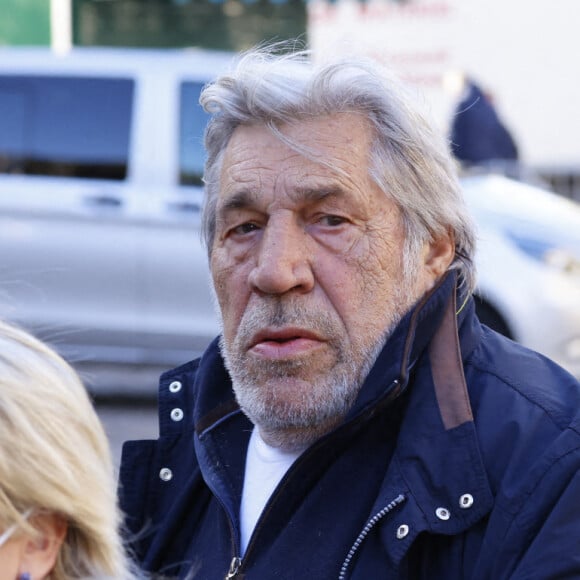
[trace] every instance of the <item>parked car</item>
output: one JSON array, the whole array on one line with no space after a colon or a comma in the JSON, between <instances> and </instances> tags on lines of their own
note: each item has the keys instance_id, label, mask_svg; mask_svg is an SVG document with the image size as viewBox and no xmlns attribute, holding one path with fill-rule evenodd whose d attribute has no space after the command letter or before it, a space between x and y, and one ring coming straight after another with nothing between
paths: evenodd
<instances>
[{"instance_id":1,"label":"parked car","mask_svg":"<svg viewBox=\"0 0 580 580\"><path fill-rule=\"evenodd\" d=\"M529 347L545 354L580 377L580 204L547 191L497 175L485 175L466 178L462 181L464 193L479 227L479 248L477 256L478 280L477 306L480 319L493 328Z\"/></svg>"},{"instance_id":2,"label":"parked car","mask_svg":"<svg viewBox=\"0 0 580 580\"><path fill-rule=\"evenodd\" d=\"M77 366L90 363L168 368L198 355L218 331L205 253L200 238L201 179L203 160L202 134L207 118L197 103L201 87L232 60L232 54L193 50L76 49L64 57L39 49L0 49L0 316L20 323L51 343ZM580 277L578 273L580 208L552 194L498 177L465 179L464 189L481 229L479 306L484 319L515 339L550 356L580 376Z\"/></svg>"},{"instance_id":3,"label":"parked car","mask_svg":"<svg viewBox=\"0 0 580 580\"><path fill-rule=\"evenodd\" d=\"M71 360L170 366L200 353L216 332L217 324L207 281L206 254L200 242L201 177L204 157L201 137L207 118L197 101L202 86L231 61L232 54L197 50L145 50L77 49L62 57L41 49L0 49L0 309L0 315L19 322L53 344Z\"/></svg>"}]
</instances>

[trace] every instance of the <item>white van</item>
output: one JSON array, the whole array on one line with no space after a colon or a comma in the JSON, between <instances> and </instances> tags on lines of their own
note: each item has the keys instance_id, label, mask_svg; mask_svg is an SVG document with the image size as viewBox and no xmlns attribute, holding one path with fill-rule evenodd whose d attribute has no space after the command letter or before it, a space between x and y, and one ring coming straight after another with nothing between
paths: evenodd
<instances>
[{"instance_id":1,"label":"white van","mask_svg":"<svg viewBox=\"0 0 580 580\"><path fill-rule=\"evenodd\" d=\"M207 118L198 103L200 88L231 61L232 54L195 50L76 49L64 56L52 55L47 49L4 49L0 49L0 308L0 317L17 321L57 347L68 359L79 362L146 364L168 366L184 362L199 353L217 333L217 324L208 284L206 254L200 242L201 175L204 161L202 135Z\"/></svg>"}]
</instances>

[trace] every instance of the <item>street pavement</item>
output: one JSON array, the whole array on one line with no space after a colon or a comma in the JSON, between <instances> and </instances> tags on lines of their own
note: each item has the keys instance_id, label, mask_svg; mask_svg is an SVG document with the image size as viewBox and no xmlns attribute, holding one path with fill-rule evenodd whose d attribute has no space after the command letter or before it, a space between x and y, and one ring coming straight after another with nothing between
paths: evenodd
<instances>
[{"instance_id":1,"label":"street pavement","mask_svg":"<svg viewBox=\"0 0 580 580\"><path fill-rule=\"evenodd\" d=\"M117 469L120 463L121 449L123 442L130 439L145 439L158 438L157 409L156 400L150 399L125 399L119 400L109 399L101 401L97 400L95 406L110 441L114 462Z\"/></svg>"}]
</instances>

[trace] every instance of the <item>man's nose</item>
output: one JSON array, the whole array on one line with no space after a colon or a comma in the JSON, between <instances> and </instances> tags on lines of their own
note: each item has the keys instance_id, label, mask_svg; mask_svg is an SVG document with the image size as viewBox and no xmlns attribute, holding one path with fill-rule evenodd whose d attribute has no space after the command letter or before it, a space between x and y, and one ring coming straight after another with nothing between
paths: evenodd
<instances>
[{"instance_id":1,"label":"man's nose","mask_svg":"<svg viewBox=\"0 0 580 580\"><path fill-rule=\"evenodd\" d=\"M294 290L300 292L309 292L314 286L314 275L312 269L308 235L299 225L289 220L281 223L277 221L269 222L265 228L257 250L256 263L250 275L250 283L254 289L266 294L283 294Z\"/></svg>"}]
</instances>

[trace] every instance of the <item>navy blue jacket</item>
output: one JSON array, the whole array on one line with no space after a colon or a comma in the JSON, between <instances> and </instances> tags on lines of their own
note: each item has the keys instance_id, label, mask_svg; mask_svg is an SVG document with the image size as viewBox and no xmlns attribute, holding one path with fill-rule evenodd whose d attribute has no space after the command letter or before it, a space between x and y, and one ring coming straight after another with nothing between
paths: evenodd
<instances>
[{"instance_id":1,"label":"navy blue jacket","mask_svg":"<svg viewBox=\"0 0 580 580\"><path fill-rule=\"evenodd\" d=\"M573 377L547 359L479 325L471 299L462 307L456 304L455 274L450 274L401 321L374 365L350 414L338 428L318 441L293 464L270 499L258 523L243 560L239 560L239 509L246 449L252 426L238 408L216 342L210 346L202 358L161 376L160 405L160 440L125 443L121 471L121 500L137 556L144 569L161 576L205 580L236 578L248 580L347 579L580 579L580 385Z\"/></svg>"}]
</instances>

